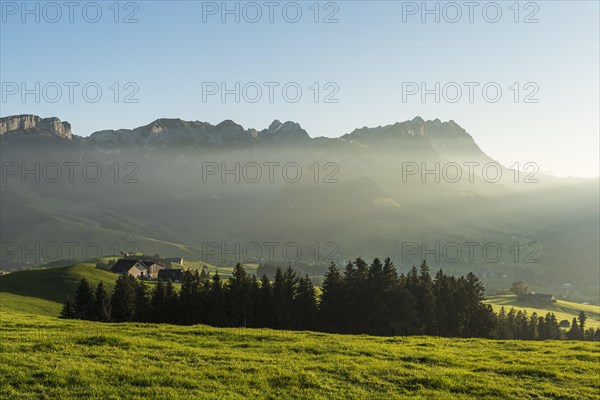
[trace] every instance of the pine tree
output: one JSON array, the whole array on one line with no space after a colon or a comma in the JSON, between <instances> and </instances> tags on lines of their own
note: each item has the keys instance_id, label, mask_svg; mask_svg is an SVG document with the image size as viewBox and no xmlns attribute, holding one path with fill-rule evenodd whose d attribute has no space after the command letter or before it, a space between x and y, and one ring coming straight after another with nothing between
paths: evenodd
<instances>
[{"instance_id":1,"label":"pine tree","mask_svg":"<svg viewBox=\"0 0 600 400\"><path fill-rule=\"evenodd\" d=\"M95 298L95 313L94 320L105 322L111 320L110 303L110 299L103 282L99 282L96 289Z\"/></svg>"},{"instance_id":2,"label":"pine tree","mask_svg":"<svg viewBox=\"0 0 600 400\"><path fill-rule=\"evenodd\" d=\"M294 311L295 329L308 330L313 329L316 325L317 308L316 293L315 289L308 275L298 281L297 294L293 300L294 304Z\"/></svg>"},{"instance_id":3,"label":"pine tree","mask_svg":"<svg viewBox=\"0 0 600 400\"><path fill-rule=\"evenodd\" d=\"M411 269L406 276L406 285L409 290L414 293L417 291L417 288L419 284L419 278L417 268L413 265Z\"/></svg>"},{"instance_id":4,"label":"pine tree","mask_svg":"<svg viewBox=\"0 0 600 400\"><path fill-rule=\"evenodd\" d=\"M206 304L207 307L206 316L207 323L216 326L226 326L229 321L226 313L226 309L224 305L225 301L225 295L222 281L218 272L215 272L210 283Z\"/></svg>"},{"instance_id":5,"label":"pine tree","mask_svg":"<svg viewBox=\"0 0 600 400\"><path fill-rule=\"evenodd\" d=\"M368 280L369 275L367 263L360 257L353 262L348 263L344 272L343 279L343 298L340 300L344 303L343 312L339 314L339 319L342 323L341 331L345 333L362 333L367 323L365 319L369 313L365 303L365 298L369 295Z\"/></svg>"},{"instance_id":6,"label":"pine tree","mask_svg":"<svg viewBox=\"0 0 600 400\"><path fill-rule=\"evenodd\" d=\"M252 290L251 280L244 268L240 263L237 263L232 272L232 275L228 283L229 310L229 314L235 326L242 326L246 327L248 324L248 320L251 319L252 303L250 305Z\"/></svg>"},{"instance_id":7,"label":"pine tree","mask_svg":"<svg viewBox=\"0 0 600 400\"><path fill-rule=\"evenodd\" d=\"M570 329L567 334L567 338L570 340L579 340L582 335L581 330L578 324L577 318L574 317L572 321Z\"/></svg>"},{"instance_id":8,"label":"pine tree","mask_svg":"<svg viewBox=\"0 0 600 400\"><path fill-rule=\"evenodd\" d=\"M169 323L177 323L180 318L179 298L172 281L168 279L165 286L164 297L165 315L163 315L163 320Z\"/></svg>"},{"instance_id":9,"label":"pine tree","mask_svg":"<svg viewBox=\"0 0 600 400\"><path fill-rule=\"evenodd\" d=\"M422 327L421 328L421 332L425 334L433 334L437 333L435 327L436 327L435 316L435 297L433 288L433 284L426 261L424 259L419 270L418 282L415 295L417 299L417 311L421 320Z\"/></svg>"},{"instance_id":10,"label":"pine tree","mask_svg":"<svg viewBox=\"0 0 600 400\"><path fill-rule=\"evenodd\" d=\"M90 320L94 318L94 306L95 298L94 291L88 280L86 278L82 278L80 281L76 291L74 302L75 304L75 314L77 318Z\"/></svg>"},{"instance_id":11,"label":"pine tree","mask_svg":"<svg viewBox=\"0 0 600 400\"><path fill-rule=\"evenodd\" d=\"M580 311L580 312L577 318L579 322L579 326L582 334L585 330L585 323L587 319L587 317L584 311Z\"/></svg>"},{"instance_id":12,"label":"pine tree","mask_svg":"<svg viewBox=\"0 0 600 400\"><path fill-rule=\"evenodd\" d=\"M294 317L293 301L296 296L298 287L299 279L295 271L294 271L290 265L283 274L282 289L278 291L282 296L281 299L282 300L279 318L280 327L284 329L290 329L295 324Z\"/></svg>"},{"instance_id":13,"label":"pine tree","mask_svg":"<svg viewBox=\"0 0 600 400\"><path fill-rule=\"evenodd\" d=\"M203 265L202 271L201 271L200 275L200 279L201 281L210 279L209 278L209 274L208 269L206 265Z\"/></svg>"},{"instance_id":14,"label":"pine tree","mask_svg":"<svg viewBox=\"0 0 600 400\"><path fill-rule=\"evenodd\" d=\"M508 335L505 339L516 339L517 337L517 324L516 311L513 306L511 308L507 314L507 331Z\"/></svg>"},{"instance_id":15,"label":"pine tree","mask_svg":"<svg viewBox=\"0 0 600 400\"><path fill-rule=\"evenodd\" d=\"M165 298L165 285L162 280L158 280L157 284L156 284L152 293L150 301L151 315L151 320L154 322L166 322L166 316L167 312Z\"/></svg>"},{"instance_id":16,"label":"pine tree","mask_svg":"<svg viewBox=\"0 0 600 400\"><path fill-rule=\"evenodd\" d=\"M364 294L363 306L364 310L363 321L361 328L365 333L376 335L384 335L388 332L391 311L389 302L386 299L386 285L384 273L384 267L379 258L375 258L370 265L368 269L368 276L366 286L368 293Z\"/></svg>"},{"instance_id":17,"label":"pine tree","mask_svg":"<svg viewBox=\"0 0 600 400\"><path fill-rule=\"evenodd\" d=\"M356 273L356 277L358 282L365 284L367 283L369 274L369 268L367 263L360 257L359 257L355 259Z\"/></svg>"},{"instance_id":18,"label":"pine tree","mask_svg":"<svg viewBox=\"0 0 600 400\"><path fill-rule=\"evenodd\" d=\"M273 287L273 297L275 312L275 328L280 329L284 329L284 315L286 308L285 302L286 300L284 282L284 278L282 270L278 267L275 272Z\"/></svg>"},{"instance_id":19,"label":"pine tree","mask_svg":"<svg viewBox=\"0 0 600 400\"><path fill-rule=\"evenodd\" d=\"M539 336L538 316L537 312L534 311L531 316L529 322L526 336L526 340L537 340Z\"/></svg>"},{"instance_id":20,"label":"pine tree","mask_svg":"<svg viewBox=\"0 0 600 400\"><path fill-rule=\"evenodd\" d=\"M537 335L536 339L539 340L547 340L549 335L549 328L547 323L547 319L541 316L539 318L538 316L537 327Z\"/></svg>"},{"instance_id":21,"label":"pine tree","mask_svg":"<svg viewBox=\"0 0 600 400\"><path fill-rule=\"evenodd\" d=\"M452 318L449 316L452 314L454 307L454 298L452 290L453 281L446 276L441 269L436 274L433 284L433 290L435 297L436 332L441 336L447 336L453 329L448 325L452 325Z\"/></svg>"},{"instance_id":22,"label":"pine tree","mask_svg":"<svg viewBox=\"0 0 600 400\"><path fill-rule=\"evenodd\" d=\"M559 340L562 336L562 332L559 326L556 316L552 313L547 313L545 319L546 326L547 332L547 339L552 340Z\"/></svg>"},{"instance_id":23,"label":"pine tree","mask_svg":"<svg viewBox=\"0 0 600 400\"><path fill-rule=\"evenodd\" d=\"M485 289L483 285L475 275L469 272L464 279L459 279L459 287L462 286L461 292L463 299L461 303L464 317L462 336L471 337L486 337L490 335L494 328L495 318L491 306L483 303ZM527 326L527 321L525 321L524 329L526 330Z\"/></svg>"},{"instance_id":24,"label":"pine tree","mask_svg":"<svg viewBox=\"0 0 600 400\"><path fill-rule=\"evenodd\" d=\"M526 311L518 310L516 316L516 328L515 339L517 339L521 340L525 339L527 334L527 330L528 316Z\"/></svg>"},{"instance_id":25,"label":"pine tree","mask_svg":"<svg viewBox=\"0 0 600 400\"><path fill-rule=\"evenodd\" d=\"M133 318L135 310L135 290L137 283L136 278L130 275L120 275L116 282L111 299L111 309L112 319L118 322L127 321L131 321Z\"/></svg>"},{"instance_id":26,"label":"pine tree","mask_svg":"<svg viewBox=\"0 0 600 400\"><path fill-rule=\"evenodd\" d=\"M506 312L504 307L502 306L499 313L498 312L497 321L496 338L499 339L508 339L509 335L508 334L507 317Z\"/></svg>"},{"instance_id":27,"label":"pine tree","mask_svg":"<svg viewBox=\"0 0 600 400\"><path fill-rule=\"evenodd\" d=\"M398 276L397 271L393 263L389 257L384 260L383 269L382 274L383 272L383 281L384 285L383 290L393 290L396 285L398 280Z\"/></svg>"},{"instance_id":28,"label":"pine tree","mask_svg":"<svg viewBox=\"0 0 600 400\"><path fill-rule=\"evenodd\" d=\"M68 319L72 319L77 317L76 308L75 304L73 300L70 296L67 296L67 297L64 303L59 317L62 318Z\"/></svg>"},{"instance_id":29,"label":"pine tree","mask_svg":"<svg viewBox=\"0 0 600 400\"><path fill-rule=\"evenodd\" d=\"M395 327L400 320L404 320L405 325L408 319L407 314L409 306L405 303L410 301L408 298L409 294L405 289L399 285L398 273L391 259L388 257L384 259L383 268L383 289L382 299L385 309L386 319L385 324L386 334L395 334Z\"/></svg>"},{"instance_id":30,"label":"pine tree","mask_svg":"<svg viewBox=\"0 0 600 400\"><path fill-rule=\"evenodd\" d=\"M273 286L266 274L263 274L259 288L254 302L256 319L256 326L274 328L276 318L275 315L275 310L273 296Z\"/></svg>"},{"instance_id":31,"label":"pine tree","mask_svg":"<svg viewBox=\"0 0 600 400\"><path fill-rule=\"evenodd\" d=\"M247 322L247 326L252 327L261 327L261 325L258 325L258 315L256 312L256 305L258 301L259 295L260 286L258 281L256 275L252 274L249 280L249 298L248 303Z\"/></svg>"},{"instance_id":32,"label":"pine tree","mask_svg":"<svg viewBox=\"0 0 600 400\"><path fill-rule=\"evenodd\" d=\"M340 332L341 324L340 315L345 314L343 309L344 305L343 300L344 296L343 291L343 282L339 269L335 263L331 262L327 273L325 274L323 283L321 288L322 292L320 300L320 310L322 327L325 331Z\"/></svg>"},{"instance_id":33,"label":"pine tree","mask_svg":"<svg viewBox=\"0 0 600 400\"><path fill-rule=\"evenodd\" d=\"M150 320L150 302L147 287L143 279L136 287L135 292L135 303L134 320L140 322L146 322Z\"/></svg>"},{"instance_id":34,"label":"pine tree","mask_svg":"<svg viewBox=\"0 0 600 400\"><path fill-rule=\"evenodd\" d=\"M372 290L379 291L383 290L384 275L383 266L379 258L375 258L371 264L368 268L368 273L367 271L368 279L370 285L369 289Z\"/></svg>"},{"instance_id":35,"label":"pine tree","mask_svg":"<svg viewBox=\"0 0 600 400\"><path fill-rule=\"evenodd\" d=\"M188 270L183 272L181 283L181 288L179 294L180 305L179 310L181 317L181 322L185 324L190 324L197 323L200 315L200 297L201 277L197 270L192 271Z\"/></svg>"}]
</instances>

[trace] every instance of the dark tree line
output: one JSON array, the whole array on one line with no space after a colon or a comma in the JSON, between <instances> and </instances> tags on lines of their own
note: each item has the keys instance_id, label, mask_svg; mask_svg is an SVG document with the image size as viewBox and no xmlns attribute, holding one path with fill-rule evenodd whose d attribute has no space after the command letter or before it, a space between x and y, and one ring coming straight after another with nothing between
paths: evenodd
<instances>
[{"instance_id":1,"label":"dark tree line","mask_svg":"<svg viewBox=\"0 0 600 400\"><path fill-rule=\"evenodd\" d=\"M578 317L574 318L568 331L561 330L555 315L552 313L548 313L543 317L534 312L529 317L527 312L521 310L517 311L512 307L507 313L503 306L497 316L497 325L495 337L501 339L540 340L556 340L560 339L579 340L600 341L600 328L595 329L591 328L585 329L586 315L582 310Z\"/></svg>"},{"instance_id":2,"label":"dark tree line","mask_svg":"<svg viewBox=\"0 0 600 400\"><path fill-rule=\"evenodd\" d=\"M110 297L101 282L95 289L83 278L73 298L67 298L61 313L62 318L76 318L101 321L132 321L183 324L206 324L225 327L265 327L277 329L314 330L337 333L384 335L434 335L450 337L493 337L503 339L562 339L555 316L549 313L544 318L511 309L507 314L503 308L497 316L490 306L483 303L484 286L473 273L458 277L447 275L441 270L432 277L425 261L418 269L414 267L406 274L398 274L389 257L382 262L376 258L370 265L358 257L354 262L349 262L342 272L333 262L326 272L320 297L308 276L301 277L290 267L284 271L278 267L272 281L264 274L260 280L247 273L241 264L236 265L230 278L225 283L217 272L211 278L206 271L185 271L178 292L171 281L159 281L151 291L145 282L128 275L120 275ZM585 315L582 314L579 323L575 322L567 338L597 340L600 331L584 331Z\"/></svg>"},{"instance_id":3,"label":"dark tree line","mask_svg":"<svg viewBox=\"0 0 600 400\"><path fill-rule=\"evenodd\" d=\"M359 258L352 263L348 263L342 273L335 264L331 265L324 279L320 308L321 326L326 331L340 333L365 333L377 335L408 335L419 334L458 337L489 337L494 327L494 315L490 306L483 304L484 287L473 274L456 278L440 271L432 278L426 263L422 263L418 270L415 266L406 274L398 275L395 267L388 257L382 262L377 258L369 265L363 260Z\"/></svg>"}]
</instances>

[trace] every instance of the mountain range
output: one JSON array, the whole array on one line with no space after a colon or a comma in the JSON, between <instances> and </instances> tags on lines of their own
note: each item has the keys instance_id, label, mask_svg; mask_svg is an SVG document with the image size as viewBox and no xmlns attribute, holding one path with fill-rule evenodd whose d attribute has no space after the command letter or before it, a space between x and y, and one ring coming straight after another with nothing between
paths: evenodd
<instances>
[{"instance_id":1,"label":"mountain range","mask_svg":"<svg viewBox=\"0 0 600 400\"><path fill-rule=\"evenodd\" d=\"M228 119L216 125L205 122L163 118L134 129L102 130L83 137L72 133L70 124L55 118L20 115L0 118L0 154L5 165L42 169L52 163L94 164L101 168L102 179L92 183L76 173L74 181L35 179L3 168L1 202L3 243L11 243L10 254L3 254L3 268L20 268L33 263L14 250L14 244L80 242L101 244L102 252L114 254L114 245L134 242L142 251L224 264L234 262L235 255L207 254L206 242L236 249L238 257L246 243L299 243L303 262L323 262L326 255L340 262L359 256L390 255L402 271L426 258L432 269L443 268L452 272L476 271L490 288L505 287L518 278L543 289L557 291L568 283L573 296L597 296L600 277L597 247L599 219L598 179L569 179L546 176L534 170L516 171L500 166L479 147L471 135L454 121L414 119L385 126L360 128L336 138L310 136L298 123L274 121L264 130L247 129ZM504 251L500 259L492 262L479 250L489 243L496 244ZM300 169L301 177L297 181L282 173L289 163ZM464 254L457 260L444 252L458 244ZM479 243L473 259L467 259L467 242ZM251 179L246 175L256 176L256 166L262 167L260 180ZM407 251L407 245L418 245L422 251ZM486 171L482 168L489 163L500 167ZM274 258L286 261L279 251ZM277 165L271 172L264 165ZM502 177L497 180L489 178L497 173ZM271 181L266 174L274 171Z\"/></svg>"},{"instance_id":2,"label":"mountain range","mask_svg":"<svg viewBox=\"0 0 600 400\"><path fill-rule=\"evenodd\" d=\"M471 136L454 121L442 122L438 119L426 121L419 117L409 121L373 128L364 127L335 139L322 137L313 139L298 123L290 121L283 123L275 119L267 128L260 131L251 128L246 129L231 120L226 120L216 125L205 122L162 118L143 126L132 129L106 130L97 131L86 137L72 135L70 124L57 118L43 118L33 115L16 115L0 118L0 138L13 141L25 138L40 137L59 139L76 143L82 146L109 149L128 146L134 146L139 148L174 147L248 146L297 143L304 144L331 142L342 142L347 145L387 145L400 139L417 150L429 147L439 152L466 153L481 152Z\"/></svg>"}]
</instances>

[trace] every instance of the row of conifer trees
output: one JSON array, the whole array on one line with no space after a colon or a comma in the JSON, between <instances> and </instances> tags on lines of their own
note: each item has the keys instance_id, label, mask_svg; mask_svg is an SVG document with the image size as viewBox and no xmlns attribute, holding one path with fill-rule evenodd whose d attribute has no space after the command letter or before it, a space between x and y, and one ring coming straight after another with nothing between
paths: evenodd
<instances>
[{"instance_id":1,"label":"row of conifer trees","mask_svg":"<svg viewBox=\"0 0 600 400\"><path fill-rule=\"evenodd\" d=\"M62 317L114 322L131 321L182 324L206 324L225 327L267 327L277 329L313 330L329 332L381 335L415 335L420 334L453 337L495 337L503 339L558 339L564 337L552 313L543 318L533 314L531 318L511 309L507 314L503 309L497 316L484 301L484 286L473 273L458 277L445 274L441 269L432 277L425 261L418 269L414 267L406 274L399 274L389 257L382 262L377 258L369 264L358 257L354 262L348 263L342 272L333 262L329 267L319 295L308 276L300 277L291 267L284 271L278 268L272 281L265 275L259 280L237 263L229 280L223 281L218 273L211 276L205 271L184 271L179 292L171 281L158 281L152 290L146 282L129 275L119 277L110 296L103 282L94 288L86 279L82 279L73 298L67 298L61 313ZM582 320L580 332L568 336L575 339L587 338Z\"/></svg>"}]
</instances>

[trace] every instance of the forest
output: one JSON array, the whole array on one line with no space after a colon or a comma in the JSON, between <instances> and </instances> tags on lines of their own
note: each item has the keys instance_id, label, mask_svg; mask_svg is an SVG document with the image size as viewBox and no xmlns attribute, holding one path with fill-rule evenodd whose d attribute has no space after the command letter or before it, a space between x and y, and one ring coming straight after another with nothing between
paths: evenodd
<instances>
[{"instance_id":1,"label":"forest","mask_svg":"<svg viewBox=\"0 0 600 400\"><path fill-rule=\"evenodd\" d=\"M60 317L99 321L124 322L128 321L179 324L183 325L206 324L218 327L244 327L319 331L331 333L365 334L381 336L422 335L449 337L475 337L500 339L553 340L563 339L600 341L600 329L585 328L586 316L584 312L573 318L568 330L561 329L553 312L540 316L512 308L495 313L490 305L484 304L484 286L473 273L457 277L445 273L440 269L433 277L425 261L418 268L414 266L407 274L398 274L393 262L387 257L383 262L377 257L369 264L361 258L357 258L342 270L333 262L329 267L319 294L308 275L301 277L289 266L285 271L278 267L272 281L264 274L259 280L238 262L229 279L223 280L216 271L211 277L207 270L188 270L184 272L179 291L170 280L160 281L151 289L147 283L130 275L120 275L111 294L101 281L95 288L83 277L73 297L66 298Z\"/></svg>"}]
</instances>

